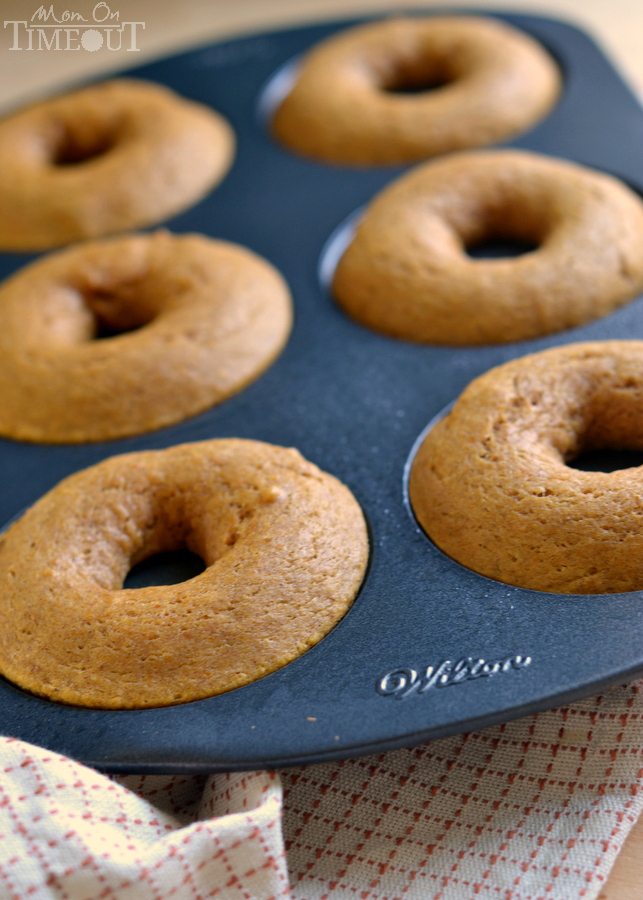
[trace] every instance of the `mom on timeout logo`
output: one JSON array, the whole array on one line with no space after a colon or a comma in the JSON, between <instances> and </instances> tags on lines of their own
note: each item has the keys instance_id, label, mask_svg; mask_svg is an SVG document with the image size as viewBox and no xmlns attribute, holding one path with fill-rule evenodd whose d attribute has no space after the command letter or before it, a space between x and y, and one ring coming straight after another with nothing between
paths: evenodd
<instances>
[{"instance_id":1,"label":"mom on timeout logo","mask_svg":"<svg viewBox=\"0 0 643 900\"><path fill-rule=\"evenodd\" d=\"M104 47L109 50L116 51L122 48L131 52L141 51L137 45L138 29L145 29L145 23L138 21L121 21L119 11L112 11L106 2L99 2L93 7L91 20L77 12L67 10L57 15L52 3L48 9L42 4L33 14L30 20L4 20L4 28L12 32L13 44L8 48L13 51L32 50L84 50L94 52Z\"/></svg>"}]
</instances>

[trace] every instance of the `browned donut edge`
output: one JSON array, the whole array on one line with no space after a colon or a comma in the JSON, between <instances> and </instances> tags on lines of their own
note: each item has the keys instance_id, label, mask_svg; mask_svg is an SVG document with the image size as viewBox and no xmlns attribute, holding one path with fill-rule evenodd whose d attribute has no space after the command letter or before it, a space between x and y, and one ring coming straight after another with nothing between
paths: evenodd
<instances>
[{"instance_id":1,"label":"browned donut edge","mask_svg":"<svg viewBox=\"0 0 643 900\"><path fill-rule=\"evenodd\" d=\"M439 548L464 566L490 578L529 590L573 594L598 594L640 590L643 586L643 531L640 499L643 476L639 467L606 473L581 471L565 464L585 449L603 446L643 450L643 341L609 341L566 345L514 360L480 376L465 389L451 412L428 433L412 464L409 489L412 508L423 529Z\"/></svg>"},{"instance_id":2,"label":"browned donut edge","mask_svg":"<svg viewBox=\"0 0 643 900\"><path fill-rule=\"evenodd\" d=\"M234 158L235 136L228 122L211 108L182 98L164 86L132 79L116 79L37 103L0 121L0 247L4 250L42 250L68 243L158 223L197 202L223 178ZM80 162L56 164L56 155L79 155ZM82 147L90 148L89 157L83 160Z\"/></svg>"},{"instance_id":3,"label":"browned donut edge","mask_svg":"<svg viewBox=\"0 0 643 900\"><path fill-rule=\"evenodd\" d=\"M274 114L271 128L277 139L293 151L326 162L355 165L405 164L443 153L503 141L529 128L552 108L561 90L560 72L552 58L534 39L512 27L488 17L437 17L397 19L350 28L316 45L304 59L291 90ZM408 96L390 92L399 84L424 82L447 81L441 89Z\"/></svg>"},{"instance_id":4,"label":"browned donut edge","mask_svg":"<svg viewBox=\"0 0 643 900\"><path fill-rule=\"evenodd\" d=\"M334 272L332 288L337 301L352 318L383 334L417 342L453 345L495 344L528 339L574 327L605 315L635 297L643 288L643 202L619 180L564 160L519 150L491 150L460 153L416 167L385 188L372 201ZM465 247L490 237L516 238L536 245L537 250L512 258L483 260L469 258Z\"/></svg>"},{"instance_id":5,"label":"browned donut edge","mask_svg":"<svg viewBox=\"0 0 643 900\"><path fill-rule=\"evenodd\" d=\"M253 441L228 439L113 457L65 479L36 503L0 540L0 673L26 690L62 703L109 709L134 709L188 702L243 686L287 664L319 641L349 609L363 579L368 556L368 540L362 511L346 486L303 459L298 452ZM208 568L200 575L178 585L121 590L122 581L132 563L160 550L186 546L202 556Z\"/></svg>"},{"instance_id":6,"label":"browned donut edge","mask_svg":"<svg viewBox=\"0 0 643 900\"><path fill-rule=\"evenodd\" d=\"M243 247L197 235L175 235L161 232L91 242L61 251L26 266L0 286L0 434L16 439L49 443L77 443L106 440L152 431L179 422L223 401L260 376L277 358L288 338L292 324L292 303L286 282L267 261ZM96 313L124 325L126 332L103 340L92 340ZM127 324L143 326L128 332Z\"/></svg>"}]
</instances>

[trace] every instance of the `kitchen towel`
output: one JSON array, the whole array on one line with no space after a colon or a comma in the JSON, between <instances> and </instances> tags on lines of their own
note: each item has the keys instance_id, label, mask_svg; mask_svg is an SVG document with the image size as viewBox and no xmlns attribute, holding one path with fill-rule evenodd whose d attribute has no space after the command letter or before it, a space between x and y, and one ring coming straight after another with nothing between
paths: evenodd
<instances>
[{"instance_id":1,"label":"kitchen towel","mask_svg":"<svg viewBox=\"0 0 643 900\"><path fill-rule=\"evenodd\" d=\"M0 897L9 900L148 900L217 898L224 900L464 900L481 897L505 900L592 900L598 896L618 852L643 805L643 683L633 683L571 705L477 732L376 755L280 771L202 776L127 776L108 778L69 759L11 738L0 738Z\"/></svg>"}]
</instances>

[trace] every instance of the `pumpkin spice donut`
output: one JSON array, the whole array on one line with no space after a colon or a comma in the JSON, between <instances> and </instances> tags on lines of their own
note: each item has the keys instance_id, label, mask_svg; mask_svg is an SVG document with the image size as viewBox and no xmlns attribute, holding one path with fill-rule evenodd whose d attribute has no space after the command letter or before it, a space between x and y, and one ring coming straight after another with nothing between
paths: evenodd
<instances>
[{"instance_id":1,"label":"pumpkin spice donut","mask_svg":"<svg viewBox=\"0 0 643 900\"><path fill-rule=\"evenodd\" d=\"M243 247L197 235L174 236L166 232L100 240L66 249L32 263L0 285L0 435L16 439L50 443L100 441L148 432L188 418L224 400L258 377L277 358L289 335L292 319L291 295L281 276L269 263Z\"/></svg>"},{"instance_id":2,"label":"pumpkin spice donut","mask_svg":"<svg viewBox=\"0 0 643 900\"><path fill-rule=\"evenodd\" d=\"M328 162L365 165L410 163L435 155L502 141L528 129L549 111L557 99L562 85L559 70L551 57L536 41L514 28L490 18L460 17L428 17L391 20L355 27L323 41L305 57L293 87L275 113L272 124L274 134L284 145L298 153Z\"/></svg>"},{"instance_id":3,"label":"pumpkin spice donut","mask_svg":"<svg viewBox=\"0 0 643 900\"><path fill-rule=\"evenodd\" d=\"M68 704L117 710L169 705L200 699L245 685L285 665L318 642L348 610L362 582L368 557L368 540L362 511L350 491L338 480L304 460L296 450L231 438L113 457L64 480L27 511L0 539L0 672L11 681L36 694ZM133 564L154 554L185 547L201 556L207 567L200 575L179 584L123 590L123 580Z\"/></svg>"},{"instance_id":4,"label":"pumpkin spice donut","mask_svg":"<svg viewBox=\"0 0 643 900\"><path fill-rule=\"evenodd\" d=\"M617 179L575 164L521 150L463 152L419 166L383 190L370 205L335 271L331 289L346 312L362 324L394 337L420 342L453 345L496 344L533 338L576 326L608 314L643 291L643 202ZM466 249L493 239L510 239L536 247L518 256L498 259L473 259Z\"/></svg>"},{"instance_id":5,"label":"pumpkin spice donut","mask_svg":"<svg viewBox=\"0 0 643 900\"><path fill-rule=\"evenodd\" d=\"M234 152L234 134L225 119L209 108L186 100L161 85L120 78L39 103L0 121L0 250L41 250L71 242L158 223L194 204L222 179L230 166Z\"/></svg>"},{"instance_id":6,"label":"pumpkin spice donut","mask_svg":"<svg viewBox=\"0 0 643 900\"><path fill-rule=\"evenodd\" d=\"M434 543L457 562L487 577L519 587L548 592L590 594L625 592L643 589L643 531L640 500L643 483L643 470L639 467L607 472L583 471L567 465L584 451L601 448L643 450L643 341L606 341L562 346L515 360L484 373L466 388L451 411L428 433L412 464L409 489L412 506L419 523Z\"/></svg>"}]
</instances>

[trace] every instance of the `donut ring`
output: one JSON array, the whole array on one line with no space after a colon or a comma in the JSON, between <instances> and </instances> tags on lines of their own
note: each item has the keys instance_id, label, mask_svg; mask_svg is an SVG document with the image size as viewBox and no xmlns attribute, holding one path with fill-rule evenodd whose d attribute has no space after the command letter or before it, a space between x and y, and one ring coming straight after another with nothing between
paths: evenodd
<instances>
[{"instance_id":1,"label":"donut ring","mask_svg":"<svg viewBox=\"0 0 643 900\"><path fill-rule=\"evenodd\" d=\"M38 501L3 537L0 546L0 673L31 692L65 703L103 708L138 708L176 704L207 697L247 684L285 665L319 641L348 610L362 582L369 552L363 513L347 487L303 459L297 451L245 440L217 440L114 457L69 477ZM122 583L132 564L156 553L186 546L203 557L206 571L181 584L124 591Z\"/></svg>"},{"instance_id":2,"label":"donut ring","mask_svg":"<svg viewBox=\"0 0 643 900\"><path fill-rule=\"evenodd\" d=\"M294 86L274 115L272 130L279 141L298 153L328 162L354 164L403 164L464 148L481 146L504 140L528 129L549 111L558 98L561 84L559 70L547 52L534 40L514 28L491 19L467 17L432 17L390 20L353 28L321 43L306 56ZM404 95L393 91L437 85L439 89Z\"/></svg>"},{"instance_id":3,"label":"donut ring","mask_svg":"<svg viewBox=\"0 0 643 900\"><path fill-rule=\"evenodd\" d=\"M495 344L532 338L566 329L605 315L635 297L643 288L643 202L616 179L571 163L521 151L480 151L459 154L420 166L393 183L374 199L335 272L332 287L336 299L350 316L374 330L411 341L453 345ZM520 240L538 247L515 258L471 259L465 248L496 238Z\"/></svg>"},{"instance_id":4,"label":"donut ring","mask_svg":"<svg viewBox=\"0 0 643 900\"><path fill-rule=\"evenodd\" d=\"M628 468L608 473L579 471L565 464L585 450L596 448L643 449L643 341L611 341L567 345L518 359L485 373L466 388L450 413L429 432L413 462L410 480L410 498L415 515L428 536L449 556L480 574L519 587L548 592L594 594L623 592L643 589L643 534L640 499L643 482L642 468Z\"/></svg>"},{"instance_id":5,"label":"donut ring","mask_svg":"<svg viewBox=\"0 0 643 900\"><path fill-rule=\"evenodd\" d=\"M165 232L101 240L67 249L28 265L0 286L0 434L16 439L50 443L100 441L146 432L181 421L218 403L256 379L278 356L287 339L293 321L289 290L278 272L262 258L239 246L196 235L173 236ZM101 329L117 335L94 341Z\"/></svg>"},{"instance_id":6,"label":"donut ring","mask_svg":"<svg viewBox=\"0 0 643 900\"><path fill-rule=\"evenodd\" d=\"M114 80L40 103L0 121L0 248L4 250L40 250L75 241L157 223L194 204L220 181L230 166L234 153L234 134L225 119L207 107L183 99L165 87L141 81Z\"/></svg>"}]
</instances>

